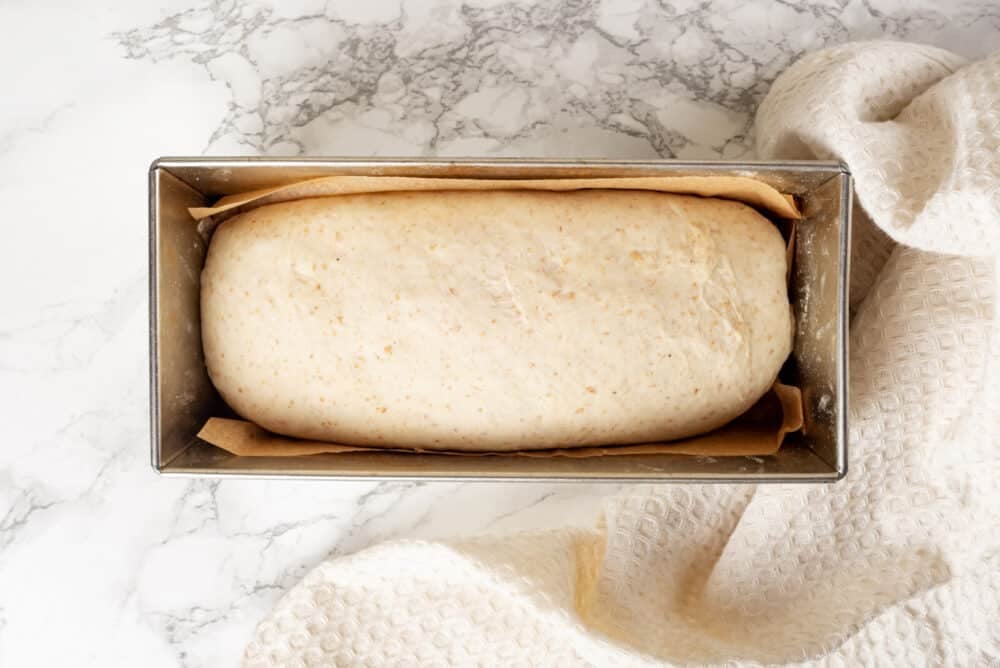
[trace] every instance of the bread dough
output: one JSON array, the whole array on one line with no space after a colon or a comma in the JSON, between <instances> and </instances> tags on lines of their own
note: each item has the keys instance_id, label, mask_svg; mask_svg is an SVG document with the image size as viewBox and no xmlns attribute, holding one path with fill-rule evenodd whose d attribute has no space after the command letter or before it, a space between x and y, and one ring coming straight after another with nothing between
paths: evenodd
<instances>
[{"instance_id":1,"label":"bread dough","mask_svg":"<svg viewBox=\"0 0 1000 668\"><path fill-rule=\"evenodd\" d=\"M397 192L308 199L260 207L225 221L213 235L202 276L202 328L206 363L212 380L226 402L243 417L279 434L355 445L486 451L650 442L680 438L711 430L742 414L769 388L791 348L791 316L787 293L785 244L776 226L748 206L730 201L650 192L597 190L569 192Z\"/></svg>"}]
</instances>

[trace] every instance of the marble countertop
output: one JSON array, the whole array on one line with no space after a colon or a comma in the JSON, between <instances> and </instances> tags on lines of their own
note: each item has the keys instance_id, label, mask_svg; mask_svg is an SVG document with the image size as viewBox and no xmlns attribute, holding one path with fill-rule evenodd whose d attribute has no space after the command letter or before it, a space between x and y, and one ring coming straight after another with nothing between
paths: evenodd
<instances>
[{"instance_id":1,"label":"marble countertop","mask_svg":"<svg viewBox=\"0 0 1000 668\"><path fill-rule=\"evenodd\" d=\"M102 0L78 8L52 9L38 2L1 5L0 198L5 238L0 268L0 394L6 431L0 456L0 665L226 666L236 664L252 628L287 588L321 560L397 537L441 537L493 528L516 530L562 523L592 524L614 486L587 485L355 483L168 479L156 477L148 464L146 167L157 155L349 155L740 158L752 155L751 114L775 76L805 51L851 40L883 37L932 43L974 58L1000 47L1000 14L994 2L912 3L901 0L809 0L802 2L591 0L521 2L381 0L260 3Z\"/></svg>"}]
</instances>

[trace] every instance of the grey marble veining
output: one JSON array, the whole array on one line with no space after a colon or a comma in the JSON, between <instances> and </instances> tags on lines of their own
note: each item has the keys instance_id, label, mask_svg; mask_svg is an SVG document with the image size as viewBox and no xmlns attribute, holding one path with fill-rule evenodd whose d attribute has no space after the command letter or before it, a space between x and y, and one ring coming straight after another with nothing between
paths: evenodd
<instances>
[{"instance_id":1,"label":"grey marble veining","mask_svg":"<svg viewBox=\"0 0 1000 668\"><path fill-rule=\"evenodd\" d=\"M408 153L454 155L504 151L578 153L574 140L559 142L558 133L579 129L627 138L632 151L663 157L740 157L748 155L752 114L774 77L806 51L849 40L884 36L913 40L942 31L964 30L988 36L1000 29L1000 19L988 4L965 4L948 14L875 2L779 3L707 2L614 2L549 0L535 4L381 3L371 12L317 3L304 15L287 16L272 9L221 2L175 14L151 25L116 33L128 57L156 62L171 58L190 59L231 89L231 107L208 142L208 152L221 146L274 155L358 152L355 138L343 134L384 135ZM367 153L383 150L380 142L367 144ZM989 48L987 40L965 47Z\"/></svg>"},{"instance_id":2,"label":"grey marble veining","mask_svg":"<svg viewBox=\"0 0 1000 668\"><path fill-rule=\"evenodd\" d=\"M752 154L752 112L780 71L806 51L854 39L889 38L933 43L972 58L1000 48L1000 10L995 2L911 3L900 0L814 0L787 2L592 0L525 2L410 0L231 2L103 0L55 11L33 2L0 4L0 82L0 202L5 203L3 258L0 267L0 393L6 431L0 454L0 665L213 666L235 664L255 623L290 585L323 559L396 538L428 538L593 522L613 485L295 483L286 481L193 481L157 478L148 467L145 170L151 158L165 154L384 155L738 158Z\"/></svg>"}]
</instances>

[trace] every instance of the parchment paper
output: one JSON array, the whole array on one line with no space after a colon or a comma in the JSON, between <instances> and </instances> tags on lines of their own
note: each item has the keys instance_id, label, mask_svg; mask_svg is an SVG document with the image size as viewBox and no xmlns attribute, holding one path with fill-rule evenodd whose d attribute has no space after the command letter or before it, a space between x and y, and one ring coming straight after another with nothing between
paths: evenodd
<instances>
[{"instance_id":1,"label":"parchment paper","mask_svg":"<svg viewBox=\"0 0 1000 668\"><path fill-rule=\"evenodd\" d=\"M203 440L238 456L301 456L327 453L376 452L432 453L466 456L513 455L532 457L566 457L581 458L599 456L661 454L716 456L768 455L777 451L788 433L799 430L804 422L800 389L776 381L770 391L740 418L708 434L664 443L501 452L468 452L364 447L292 438L268 432L250 421L213 417L208 420L197 436ZM652 177L573 179L491 179L355 176L330 176L223 197L212 207L195 207L188 210L197 221L213 216L226 217L258 206L306 198L377 192L445 190L533 190L566 191L589 189L643 190L721 198L740 201L791 223L788 227L789 257L794 240L794 221L801 217L793 198L751 178L734 176L702 177Z\"/></svg>"},{"instance_id":2,"label":"parchment paper","mask_svg":"<svg viewBox=\"0 0 1000 668\"><path fill-rule=\"evenodd\" d=\"M285 437L268 431L249 421L224 418L210 418L198 434L199 438L238 456L295 456L357 452L387 452L427 453L466 456L511 455L531 457L547 457L558 456L576 458L615 455L667 454L725 456L768 455L777 451L787 434L799 430L803 423L801 392L798 388L776 382L769 392L752 408L734 422L705 435L671 442L616 446L512 451L503 453L361 447Z\"/></svg>"},{"instance_id":3,"label":"parchment paper","mask_svg":"<svg viewBox=\"0 0 1000 668\"><path fill-rule=\"evenodd\" d=\"M590 189L643 190L732 199L766 210L781 218L797 219L801 216L792 197L781 193L769 185L747 177L724 176L651 177L568 179L487 179L375 176L330 176L223 197L212 207L196 207L188 209L196 221L252 203L256 206L312 197L378 192L444 190L532 190L565 191Z\"/></svg>"}]
</instances>

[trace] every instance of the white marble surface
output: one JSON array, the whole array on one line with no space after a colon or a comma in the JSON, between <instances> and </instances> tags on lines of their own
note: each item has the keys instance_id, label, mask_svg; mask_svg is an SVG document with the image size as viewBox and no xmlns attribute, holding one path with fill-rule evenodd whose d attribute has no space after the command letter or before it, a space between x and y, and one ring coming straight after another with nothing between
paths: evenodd
<instances>
[{"instance_id":1,"label":"white marble surface","mask_svg":"<svg viewBox=\"0 0 1000 668\"><path fill-rule=\"evenodd\" d=\"M526 3L387 0L258 3L101 0L74 8L44 1L0 4L0 195L4 237L0 274L0 395L5 433L0 450L0 666L61 665L234 666L254 625L286 588L322 559L396 537L444 536L496 527L516 529L566 522L591 523L613 485L351 484L159 479L148 467L145 168L161 154L566 156L724 158L748 156L751 113L775 75L805 51L849 40L882 37L929 42L974 58L1000 47L1000 11L993 1L947 3L894 0L814 0L770 3L618 0Z\"/></svg>"}]
</instances>

